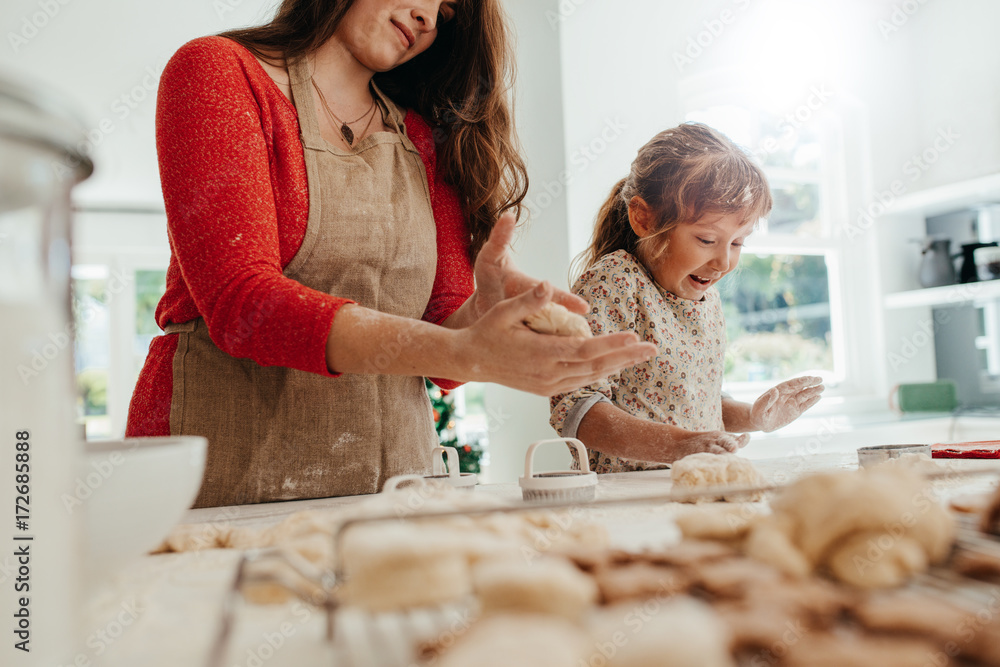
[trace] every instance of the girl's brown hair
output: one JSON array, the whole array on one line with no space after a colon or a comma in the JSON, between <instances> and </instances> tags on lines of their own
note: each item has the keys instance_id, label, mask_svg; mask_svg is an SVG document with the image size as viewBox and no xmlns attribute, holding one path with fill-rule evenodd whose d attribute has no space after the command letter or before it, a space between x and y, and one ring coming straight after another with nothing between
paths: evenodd
<instances>
[{"instance_id":1,"label":"girl's brown hair","mask_svg":"<svg viewBox=\"0 0 1000 667\"><path fill-rule=\"evenodd\" d=\"M598 214L590 247L574 262L581 272L605 255L618 250L626 250L647 266L666 249L671 231L681 223L697 221L707 214L741 213L744 222L760 220L771 211L772 200L766 176L750 155L718 131L699 123L685 123L677 127L659 133L640 149L627 177L616 183ZM629 203L638 195L654 212L654 232L641 239L632 229L628 218Z\"/></svg>"},{"instance_id":2,"label":"girl's brown hair","mask_svg":"<svg viewBox=\"0 0 1000 667\"><path fill-rule=\"evenodd\" d=\"M454 20L438 24L438 34L433 45L426 52L390 71L376 74L373 81L398 104L415 110L432 124L438 163L447 182L458 190L469 225L471 258L473 262L501 212L512 207L519 216L528 185L527 171L520 153L512 121L510 94L514 71L510 41L499 0L460 0ZM266 25L221 33L266 61L279 65L305 57L331 37L354 0L282 0L274 18Z\"/></svg>"}]
</instances>

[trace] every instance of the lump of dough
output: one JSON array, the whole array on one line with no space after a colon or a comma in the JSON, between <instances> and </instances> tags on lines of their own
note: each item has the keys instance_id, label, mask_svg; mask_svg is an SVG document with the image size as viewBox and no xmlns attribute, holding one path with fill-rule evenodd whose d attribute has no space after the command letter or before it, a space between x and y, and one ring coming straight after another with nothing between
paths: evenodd
<instances>
[{"instance_id":1,"label":"lump of dough","mask_svg":"<svg viewBox=\"0 0 1000 667\"><path fill-rule=\"evenodd\" d=\"M531 561L523 557L487 560L479 563L473 568L473 584L484 613L511 612L534 612L562 616L575 621L597 601L597 587L593 580L564 558L542 556Z\"/></svg>"},{"instance_id":2,"label":"lump of dough","mask_svg":"<svg viewBox=\"0 0 1000 667\"><path fill-rule=\"evenodd\" d=\"M879 531L867 531L854 534L844 542L837 545L828 559L828 566L837 579L860 588L886 588L900 586L913 574L926 570L928 565L927 554L917 542L905 536L894 539Z\"/></svg>"},{"instance_id":3,"label":"lump of dough","mask_svg":"<svg viewBox=\"0 0 1000 667\"><path fill-rule=\"evenodd\" d=\"M726 486L747 487L765 485L765 480L749 460L730 453L716 454L702 452L689 455L673 463L671 467L671 477L674 489L680 491L689 491L707 487ZM733 496L733 500L750 501L763 499L763 493ZM723 492L713 498L704 498L700 500L730 500Z\"/></svg>"},{"instance_id":4,"label":"lump of dough","mask_svg":"<svg viewBox=\"0 0 1000 667\"><path fill-rule=\"evenodd\" d=\"M593 337L588 321L580 315L572 312L561 305L550 301L547 305L523 321L531 329L540 333L564 336Z\"/></svg>"},{"instance_id":5,"label":"lump of dough","mask_svg":"<svg viewBox=\"0 0 1000 667\"><path fill-rule=\"evenodd\" d=\"M786 521L782 518L771 516L758 521L752 528L743 545L745 553L752 558L771 565L787 575L797 579L805 578L813 569L812 564L792 543Z\"/></svg>"},{"instance_id":6,"label":"lump of dough","mask_svg":"<svg viewBox=\"0 0 1000 667\"><path fill-rule=\"evenodd\" d=\"M484 617L473 624L437 662L437 667L578 667L589 659L591 646L585 633L569 621L558 616L535 614L495 614Z\"/></svg>"},{"instance_id":7,"label":"lump of dough","mask_svg":"<svg viewBox=\"0 0 1000 667\"><path fill-rule=\"evenodd\" d=\"M930 547L937 561L951 543L953 526L945 511L933 499L928 497L926 484L920 475L902 467L878 466L860 471L824 473L808 477L790 486L771 503L773 510L790 518L795 532L795 541L809 559L814 562L822 561L833 543L854 532L873 530L885 532L914 532L921 536L920 541Z\"/></svg>"},{"instance_id":8,"label":"lump of dough","mask_svg":"<svg viewBox=\"0 0 1000 667\"><path fill-rule=\"evenodd\" d=\"M822 473L803 478L783 490L772 501L773 518L758 523L745 546L748 554L771 563L792 575L802 570L803 559L812 570L827 568L834 577L859 587L870 588L897 586L910 576L944 560L949 554L955 535L954 520L930 493L930 488L919 474L903 466L878 466L857 471Z\"/></svg>"},{"instance_id":9,"label":"lump of dough","mask_svg":"<svg viewBox=\"0 0 1000 667\"><path fill-rule=\"evenodd\" d=\"M606 646L609 642L617 648L607 661L608 667L734 667L735 663L728 649L731 639L727 626L708 604L685 595L663 600L655 611L650 612L651 606L644 607L641 615L637 613L633 602L609 607L598 616L594 623L592 639L597 645Z\"/></svg>"}]
</instances>

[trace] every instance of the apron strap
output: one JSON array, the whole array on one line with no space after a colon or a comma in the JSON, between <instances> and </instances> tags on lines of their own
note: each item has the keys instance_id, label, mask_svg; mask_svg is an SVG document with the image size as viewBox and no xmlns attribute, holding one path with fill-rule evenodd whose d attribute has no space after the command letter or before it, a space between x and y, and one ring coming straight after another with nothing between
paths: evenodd
<instances>
[{"instance_id":1,"label":"apron strap","mask_svg":"<svg viewBox=\"0 0 1000 667\"><path fill-rule=\"evenodd\" d=\"M202 318L196 318L196 319L181 323L168 323L164 329L164 334L173 334L185 332L192 332L196 330L198 325L198 321Z\"/></svg>"},{"instance_id":2,"label":"apron strap","mask_svg":"<svg viewBox=\"0 0 1000 667\"><path fill-rule=\"evenodd\" d=\"M308 61L303 57L288 65L288 71L293 103L298 113L301 137L304 147L312 149L325 150L326 144L320 133L319 124L315 111L315 106L311 88L310 74Z\"/></svg>"}]
</instances>

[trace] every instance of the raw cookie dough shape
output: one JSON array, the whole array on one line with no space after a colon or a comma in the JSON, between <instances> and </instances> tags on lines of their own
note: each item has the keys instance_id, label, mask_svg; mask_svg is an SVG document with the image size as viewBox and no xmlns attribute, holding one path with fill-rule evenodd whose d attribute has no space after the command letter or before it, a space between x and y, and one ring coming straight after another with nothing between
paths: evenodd
<instances>
[{"instance_id":1,"label":"raw cookie dough shape","mask_svg":"<svg viewBox=\"0 0 1000 667\"><path fill-rule=\"evenodd\" d=\"M765 480L749 460L731 453L715 454L703 452L689 455L673 463L671 469L671 477L674 489L680 491L692 491L700 488L722 486L745 487L759 486L765 484ZM751 495L740 495L732 499L740 501L755 501L763 499L763 493ZM730 500L724 493L714 498L704 498L694 502L705 500Z\"/></svg>"},{"instance_id":2,"label":"raw cookie dough shape","mask_svg":"<svg viewBox=\"0 0 1000 667\"><path fill-rule=\"evenodd\" d=\"M534 612L562 616L571 620L578 620L597 600L597 587L592 578L582 572L565 558L543 556L529 561L519 554L514 558L486 560L477 564L473 570L473 584L484 613L511 612Z\"/></svg>"},{"instance_id":3,"label":"raw cookie dough shape","mask_svg":"<svg viewBox=\"0 0 1000 667\"><path fill-rule=\"evenodd\" d=\"M610 667L736 667L729 652L730 634L727 626L709 605L686 595L681 595L663 601L656 611L642 615L643 624L637 629L623 624L623 620L636 613L634 603L626 603L609 607L596 619L591 634L596 641L607 641L617 632L624 632L628 640L616 646L616 653L605 663Z\"/></svg>"},{"instance_id":4,"label":"raw cookie dough shape","mask_svg":"<svg viewBox=\"0 0 1000 667\"><path fill-rule=\"evenodd\" d=\"M380 611L433 605L454 600L472 592L468 561L457 533L429 527L406 524L358 526L347 532L344 539L343 563L346 580L342 590L343 599L348 603L374 611Z\"/></svg>"},{"instance_id":5,"label":"raw cookie dough shape","mask_svg":"<svg viewBox=\"0 0 1000 667\"><path fill-rule=\"evenodd\" d=\"M438 667L577 667L581 664L587 664L592 648L589 637L579 627L562 617L542 614L497 614L487 616L475 622L436 663Z\"/></svg>"},{"instance_id":6,"label":"raw cookie dough shape","mask_svg":"<svg viewBox=\"0 0 1000 667\"><path fill-rule=\"evenodd\" d=\"M524 323L531 329L540 333L563 336L592 337L592 333L589 324L585 318L580 315L570 311L561 305L550 301L545 307L525 319Z\"/></svg>"}]
</instances>

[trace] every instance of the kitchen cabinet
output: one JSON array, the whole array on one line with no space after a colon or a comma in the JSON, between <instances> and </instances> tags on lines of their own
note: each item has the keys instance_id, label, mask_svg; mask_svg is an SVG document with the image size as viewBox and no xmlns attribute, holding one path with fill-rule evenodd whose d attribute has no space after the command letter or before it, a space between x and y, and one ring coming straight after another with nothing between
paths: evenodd
<instances>
[{"instance_id":1,"label":"kitchen cabinet","mask_svg":"<svg viewBox=\"0 0 1000 667\"><path fill-rule=\"evenodd\" d=\"M979 225L981 237L1000 237L1000 220L995 219L1000 195L1000 172L981 177L902 195L887 204L885 213L874 221L873 259L878 265L876 298L881 306L873 324L874 339L883 345L883 371L886 391L897 384L907 382L929 382L945 376L958 380L960 385L960 402L971 404L995 404L1000 397L1000 385L995 378L1000 372L1000 280L920 288L918 280L920 249L915 241L937 230L935 226L954 218L957 226L967 223ZM969 226L960 232L967 235L973 228Z\"/></svg>"}]
</instances>

